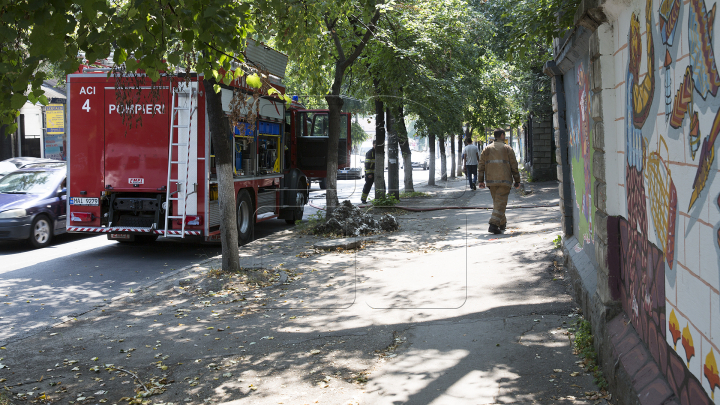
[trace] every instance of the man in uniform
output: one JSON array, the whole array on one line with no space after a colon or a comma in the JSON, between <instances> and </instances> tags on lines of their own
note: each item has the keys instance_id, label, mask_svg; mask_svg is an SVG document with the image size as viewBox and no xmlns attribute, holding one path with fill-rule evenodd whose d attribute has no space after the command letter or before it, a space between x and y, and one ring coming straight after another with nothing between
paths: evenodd
<instances>
[{"instance_id":1,"label":"man in uniform","mask_svg":"<svg viewBox=\"0 0 720 405\"><path fill-rule=\"evenodd\" d=\"M369 194L374 182L375 160L375 142L373 139L373 147L365 155L364 166L365 164L365 184L362 191L361 200L363 204L367 202L367 198Z\"/></svg>"},{"instance_id":2,"label":"man in uniform","mask_svg":"<svg viewBox=\"0 0 720 405\"><path fill-rule=\"evenodd\" d=\"M490 190L493 201L493 211L489 221L490 225L488 231L494 234L500 234L506 227L506 219L505 212L509 194L512 186L519 188L520 180L517 161L513 150L510 146L505 144L505 132L499 129L494 131L494 142L482 151L478 167L478 187L483 188L487 185Z\"/></svg>"}]
</instances>

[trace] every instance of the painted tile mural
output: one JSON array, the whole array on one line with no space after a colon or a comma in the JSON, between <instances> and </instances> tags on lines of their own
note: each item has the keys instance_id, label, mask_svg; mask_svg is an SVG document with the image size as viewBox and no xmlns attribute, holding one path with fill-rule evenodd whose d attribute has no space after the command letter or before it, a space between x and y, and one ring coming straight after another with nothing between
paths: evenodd
<instances>
[{"instance_id":1,"label":"painted tile mural","mask_svg":"<svg viewBox=\"0 0 720 405\"><path fill-rule=\"evenodd\" d=\"M592 93L590 89L587 67L587 61L581 61L575 68L572 75L572 82L567 84L570 91L565 95L570 98L569 102L579 106L579 110L569 115L568 123L572 173L575 192L575 201L579 219L577 223L578 240L582 246L593 241L593 219L595 210L592 195L594 180L592 174L592 135L591 122L589 110Z\"/></svg>"},{"instance_id":2,"label":"painted tile mural","mask_svg":"<svg viewBox=\"0 0 720 405\"><path fill-rule=\"evenodd\" d=\"M620 168L606 186L617 187L617 197L607 201L608 211L617 217L620 252L620 302L682 404L720 403L720 349L720 165L716 156L720 147L720 74L713 50L720 36L715 30L717 0L610 0L618 18L611 22L612 36L601 37L603 53L603 99L611 91L618 105L612 112L604 111L605 137L614 136L617 150L606 151L606 167ZM588 60L578 59L573 68L565 73L565 87L568 107L567 118L577 214L575 223L578 240L592 242L594 210L593 206L592 129L588 112L592 77L588 77ZM606 68L615 73L605 75Z\"/></svg>"}]
</instances>

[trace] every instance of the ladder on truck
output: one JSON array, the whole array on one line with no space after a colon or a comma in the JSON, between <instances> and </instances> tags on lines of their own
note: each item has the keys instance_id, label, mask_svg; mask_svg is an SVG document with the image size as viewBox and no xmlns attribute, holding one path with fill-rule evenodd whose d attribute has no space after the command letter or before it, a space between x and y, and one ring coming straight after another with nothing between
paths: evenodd
<instances>
[{"instance_id":1,"label":"ladder on truck","mask_svg":"<svg viewBox=\"0 0 720 405\"><path fill-rule=\"evenodd\" d=\"M192 126L193 116L197 109L197 88L191 84L187 84L180 82L177 87L171 87L172 109L170 128L168 162L168 172L166 190L165 213L165 223L164 236L184 238L187 213L187 201L188 195L196 192L198 190L188 191L191 154ZM176 219L181 219L181 233L177 234L168 233L171 222ZM171 215L172 211L171 201L175 201L178 215ZM174 182L177 186L177 190L171 193L171 186ZM173 156L173 147L177 148L177 157ZM178 178L172 179L174 167ZM184 176L181 175L181 167L184 167ZM187 153L181 153L183 148Z\"/></svg>"}]
</instances>

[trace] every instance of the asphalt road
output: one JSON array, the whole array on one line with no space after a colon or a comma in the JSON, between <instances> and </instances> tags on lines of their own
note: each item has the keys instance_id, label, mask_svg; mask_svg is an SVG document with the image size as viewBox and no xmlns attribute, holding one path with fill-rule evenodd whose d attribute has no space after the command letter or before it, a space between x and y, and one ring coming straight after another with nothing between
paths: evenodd
<instances>
[{"instance_id":1,"label":"asphalt road","mask_svg":"<svg viewBox=\"0 0 720 405\"><path fill-rule=\"evenodd\" d=\"M57 236L51 246L38 250L30 249L26 242L0 242L0 346L26 336L32 335L66 319L76 317L106 303L118 295L140 287L166 273L220 254L220 244L190 243L173 239L160 238L155 242L143 245L125 244L107 240L105 235L64 234ZM359 204L364 180L338 180L338 193L340 201L348 199ZM255 239L265 237L288 227L284 220L269 220L255 226ZM310 199L313 206L321 207L325 206L325 190L320 190L317 183L312 183ZM414 170L414 183L427 181L428 171ZM305 218L318 211L308 204L305 209Z\"/></svg>"}]
</instances>

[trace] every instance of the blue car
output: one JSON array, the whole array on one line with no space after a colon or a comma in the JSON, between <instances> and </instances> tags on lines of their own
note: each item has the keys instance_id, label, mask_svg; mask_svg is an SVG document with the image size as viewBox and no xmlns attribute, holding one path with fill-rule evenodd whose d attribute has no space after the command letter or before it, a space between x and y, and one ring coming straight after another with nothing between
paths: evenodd
<instances>
[{"instance_id":1,"label":"blue car","mask_svg":"<svg viewBox=\"0 0 720 405\"><path fill-rule=\"evenodd\" d=\"M66 231L66 166L61 163L54 166L37 167L21 169L8 174L0 180L0 240L28 240L31 245L36 248L46 247L51 243L53 236Z\"/></svg>"}]
</instances>

